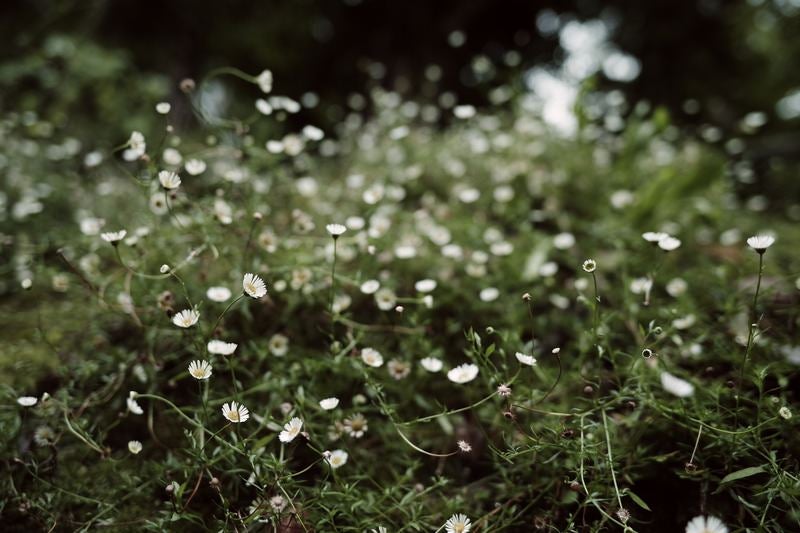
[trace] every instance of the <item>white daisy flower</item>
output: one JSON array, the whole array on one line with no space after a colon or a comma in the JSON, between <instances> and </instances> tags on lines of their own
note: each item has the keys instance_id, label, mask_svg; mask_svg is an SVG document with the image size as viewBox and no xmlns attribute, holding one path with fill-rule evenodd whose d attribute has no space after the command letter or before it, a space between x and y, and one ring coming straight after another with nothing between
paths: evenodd
<instances>
[{"instance_id":1,"label":"white daisy flower","mask_svg":"<svg viewBox=\"0 0 800 533\"><path fill-rule=\"evenodd\" d=\"M445 529L446 533L468 533L472 527L470 519L465 514L454 514L449 518L445 524Z\"/></svg>"},{"instance_id":2,"label":"white daisy flower","mask_svg":"<svg viewBox=\"0 0 800 533\"><path fill-rule=\"evenodd\" d=\"M171 104L167 102L160 102L156 104L155 108L156 112L160 114L165 115L169 113L171 109Z\"/></svg>"},{"instance_id":3,"label":"white daisy flower","mask_svg":"<svg viewBox=\"0 0 800 533\"><path fill-rule=\"evenodd\" d=\"M345 233L347 228L341 224L326 224L326 229L330 235L336 238Z\"/></svg>"},{"instance_id":4,"label":"white daisy flower","mask_svg":"<svg viewBox=\"0 0 800 533\"><path fill-rule=\"evenodd\" d=\"M594 272L596 269L596 265L597 267L596 261L592 259L588 259L583 262L582 267L585 272L590 273Z\"/></svg>"},{"instance_id":5,"label":"white daisy flower","mask_svg":"<svg viewBox=\"0 0 800 533\"><path fill-rule=\"evenodd\" d=\"M179 327L188 328L194 325L198 322L200 316L198 312L192 309L187 310L183 310L175 314L172 319L173 324Z\"/></svg>"},{"instance_id":6,"label":"white daisy flower","mask_svg":"<svg viewBox=\"0 0 800 533\"><path fill-rule=\"evenodd\" d=\"M245 293L251 297L256 299L261 298L267 294L267 289L265 283L258 275L250 273L246 273L243 278L242 286Z\"/></svg>"},{"instance_id":7,"label":"white daisy flower","mask_svg":"<svg viewBox=\"0 0 800 533\"><path fill-rule=\"evenodd\" d=\"M415 291L422 293L428 293L433 291L437 286L437 282L432 279L423 279L415 282Z\"/></svg>"},{"instance_id":8,"label":"white daisy flower","mask_svg":"<svg viewBox=\"0 0 800 533\"><path fill-rule=\"evenodd\" d=\"M278 357L286 356L289 346L289 338L282 334L278 333L275 334L269 339L268 344L269 349L272 354Z\"/></svg>"},{"instance_id":9,"label":"white daisy flower","mask_svg":"<svg viewBox=\"0 0 800 533\"><path fill-rule=\"evenodd\" d=\"M31 396L24 396L17 398L17 403L21 406L25 407L29 407L34 406L38 402L38 398Z\"/></svg>"},{"instance_id":10,"label":"white daisy flower","mask_svg":"<svg viewBox=\"0 0 800 533\"><path fill-rule=\"evenodd\" d=\"M361 284L360 289L363 294L374 294L380 287L380 282L374 279L370 279L365 281Z\"/></svg>"},{"instance_id":11,"label":"white daisy flower","mask_svg":"<svg viewBox=\"0 0 800 533\"><path fill-rule=\"evenodd\" d=\"M198 380L205 380L209 378L212 374L212 367L210 363L206 361L195 360L190 363L188 370L191 376Z\"/></svg>"},{"instance_id":12,"label":"white daisy flower","mask_svg":"<svg viewBox=\"0 0 800 533\"><path fill-rule=\"evenodd\" d=\"M458 442L457 440L457 445L460 451L464 453L468 453L472 451L472 447L471 446L468 442L463 440L459 440Z\"/></svg>"},{"instance_id":13,"label":"white daisy flower","mask_svg":"<svg viewBox=\"0 0 800 533\"><path fill-rule=\"evenodd\" d=\"M536 358L530 355L519 352L516 352L515 357L521 364L529 366L536 366L537 362Z\"/></svg>"},{"instance_id":14,"label":"white daisy flower","mask_svg":"<svg viewBox=\"0 0 800 533\"><path fill-rule=\"evenodd\" d=\"M142 443L140 441L136 440L132 440L128 442L128 448L130 452L131 453L135 455L140 453L142 451L143 447Z\"/></svg>"},{"instance_id":15,"label":"white daisy flower","mask_svg":"<svg viewBox=\"0 0 800 533\"><path fill-rule=\"evenodd\" d=\"M463 384L471 381L475 379L480 371L476 364L465 363L450 370L447 375L448 379L454 383Z\"/></svg>"},{"instance_id":16,"label":"white daisy flower","mask_svg":"<svg viewBox=\"0 0 800 533\"><path fill-rule=\"evenodd\" d=\"M426 370L433 373L441 371L443 366L443 362L439 359L434 357L427 357L420 360L421 366Z\"/></svg>"},{"instance_id":17,"label":"white daisy flower","mask_svg":"<svg viewBox=\"0 0 800 533\"><path fill-rule=\"evenodd\" d=\"M385 311L394 309L396 305L396 294L390 288L384 288L377 291L374 296L377 305L379 309Z\"/></svg>"},{"instance_id":18,"label":"white daisy flower","mask_svg":"<svg viewBox=\"0 0 800 533\"><path fill-rule=\"evenodd\" d=\"M667 372L662 372L660 377L662 386L664 390L672 394L681 398L689 397L694 394L694 386L690 383Z\"/></svg>"},{"instance_id":19,"label":"white daisy flower","mask_svg":"<svg viewBox=\"0 0 800 533\"><path fill-rule=\"evenodd\" d=\"M697 516L690 521L686 526L685 533L728 533L728 529L720 519L712 516L704 517L706 516Z\"/></svg>"},{"instance_id":20,"label":"white daisy flower","mask_svg":"<svg viewBox=\"0 0 800 533\"><path fill-rule=\"evenodd\" d=\"M332 469L336 469L342 466L347 462L348 458L348 454L344 450L338 449L333 451L326 455L326 460Z\"/></svg>"},{"instance_id":21,"label":"white daisy flower","mask_svg":"<svg viewBox=\"0 0 800 533\"><path fill-rule=\"evenodd\" d=\"M376 368L382 366L384 360L382 354L378 351L370 347L364 347L361 352L361 357L363 362L368 365Z\"/></svg>"},{"instance_id":22,"label":"white daisy flower","mask_svg":"<svg viewBox=\"0 0 800 533\"><path fill-rule=\"evenodd\" d=\"M267 69L265 69L257 76L256 81L259 87L263 92L268 94L272 91L273 81L273 75L271 71Z\"/></svg>"},{"instance_id":23,"label":"white daisy flower","mask_svg":"<svg viewBox=\"0 0 800 533\"><path fill-rule=\"evenodd\" d=\"M676 249L681 245L681 241L676 238L671 236L667 236L658 241L658 247L665 251L672 251Z\"/></svg>"},{"instance_id":24,"label":"white daisy flower","mask_svg":"<svg viewBox=\"0 0 800 533\"><path fill-rule=\"evenodd\" d=\"M193 158L186 161L184 165L184 168L189 175L194 176L201 174L206 170L207 166L203 160Z\"/></svg>"},{"instance_id":25,"label":"white daisy flower","mask_svg":"<svg viewBox=\"0 0 800 533\"><path fill-rule=\"evenodd\" d=\"M208 341L207 348L208 352L212 354L227 356L233 354L237 348L239 344L226 342L221 340L215 340Z\"/></svg>"},{"instance_id":26,"label":"white daisy flower","mask_svg":"<svg viewBox=\"0 0 800 533\"><path fill-rule=\"evenodd\" d=\"M231 292L228 288L219 286L215 286L208 289L205 295L211 300L220 303L222 303L230 299L231 295Z\"/></svg>"},{"instance_id":27,"label":"white daisy flower","mask_svg":"<svg viewBox=\"0 0 800 533\"><path fill-rule=\"evenodd\" d=\"M136 396L139 394L134 391L129 391L129 395L126 401L127 407L130 412L136 415L143 415L143 410L136 400Z\"/></svg>"},{"instance_id":28,"label":"white daisy flower","mask_svg":"<svg viewBox=\"0 0 800 533\"><path fill-rule=\"evenodd\" d=\"M298 417L294 417L288 422L284 426L284 430L279 433L279 440L284 443L288 443L292 441L300 434L303 424L302 420Z\"/></svg>"},{"instance_id":29,"label":"white daisy flower","mask_svg":"<svg viewBox=\"0 0 800 533\"><path fill-rule=\"evenodd\" d=\"M124 239L128 232L124 229L119 231L113 232L105 232L101 234L101 238L108 243L115 244Z\"/></svg>"},{"instance_id":30,"label":"white daisy flower","mask_svg":"<svg viewBox=\"0 0 800 533\"><path fill-rule=\"evenodd\" d=\"M177 173L167 170L163 170L158 173L158 178L161 185L164 189L173 190L178 188L181 184L181 179Z\"/></svg>"},{"instance_id":31,"label":"white daisy flower","mask_svg":"<svg viewBox=\"0 0 800 533\"><path fill-rule=\"evenodd\" d=\"M764 253L775 241L775 237L768 235L758 235L747 238L747 244L758 253Z\"/></svg>"},{"instance_id":32,"label":"white daisy flower","mask_svg":"<svg viewBox=\"0 0 800 533\"><path fill-rule=\"evenodd\" d=\"M225 418L234 423L239 423L247 421L250 416L249 410L243 405L234 401L229 404L227 403L223 404L221 411Z\"/></svg>"},{"instance_id":33,"label":"white daisy flower","mask_svg":"<svg viewBox=\"0 0 800 533\"><path fill-rule=\"evenodd\" d=\"M366 419L362 414L358 413L344 420L343 425L343 431L353 438L361 438L368 430L368 424Z\"/></svg>"},{"instance_id":34,"label":"white daisy flower","mask_svg":"<svg viewBox=\"0 0 800 533\"><path fill-rule=\"evenodd\" d=\"M335 397L330 397L320 400L319 403L320 407L324 410L331 410L336 408L339 404L339 399Z\"/></svg>"}]
</instances>

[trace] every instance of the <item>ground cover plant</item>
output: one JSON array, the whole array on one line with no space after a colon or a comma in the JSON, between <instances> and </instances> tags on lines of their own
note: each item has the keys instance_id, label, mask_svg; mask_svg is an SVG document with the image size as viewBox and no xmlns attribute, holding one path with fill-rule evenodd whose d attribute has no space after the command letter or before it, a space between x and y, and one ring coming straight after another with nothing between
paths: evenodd
<instances>
[{"instance_id":1,"label":"ground cover plant","mask_svg":"<svg viewBox=\"0 0 800 533\"><path fill-rule=\"evenodd\" d=\"M333 132L291 121L302 104L275 93L281 84L267 71L249 74L228 67L199 80L176 80L181 98L151 102L141 129L121 138L80 141L70 136L68 125L34 113L6 112L2 124L3 203L4 326L2 522L6 531L448 531L798 531L797 346L800 232L786 213L760 209L765 199L741 196L732 177L748 169L679 130L663 110L627 102L620 94L588 92L579 103L575 136L558 135L545 124L537 100L506 86L495 92L497 106L477 109L448 100L414 102L378 88L369 93L370 113L349 112ZM227 109L214 98L214 83L222 79L258 94Z\"/></svg>"}]
</instances>

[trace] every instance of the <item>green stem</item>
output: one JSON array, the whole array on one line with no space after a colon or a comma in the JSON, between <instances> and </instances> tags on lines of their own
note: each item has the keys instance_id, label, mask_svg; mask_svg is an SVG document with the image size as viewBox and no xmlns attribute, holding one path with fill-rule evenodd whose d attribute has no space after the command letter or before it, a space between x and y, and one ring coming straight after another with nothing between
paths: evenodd
<instances>
[{"instance_id":1,"label":"green stem","mask_svg":"<svg viewBox=\"0 0 800 533\"><path fill-rule=\"evenodd\" d=\"M329 310L331 315L333 315L333 308L335 292L335 285L336 281L335 276L335 272L337 257L337 245L338 239L334 236L334 242L333 257L331 275L331 282L330 301Z\"/></svg>"},{"instance_id":2,"label":"green stem","mask_svg":"<svg viewBox=\"0 0 800 533\"><path fill-rule=\"evenodd\" d=\"M604 409L602 413L605 434L607 446L607 452L609 464L610 469L613 483L619 506L619 509L623 509L622 502L614 470L610 439L607 422L607 417Z\"/></svg>"}]
</instances>

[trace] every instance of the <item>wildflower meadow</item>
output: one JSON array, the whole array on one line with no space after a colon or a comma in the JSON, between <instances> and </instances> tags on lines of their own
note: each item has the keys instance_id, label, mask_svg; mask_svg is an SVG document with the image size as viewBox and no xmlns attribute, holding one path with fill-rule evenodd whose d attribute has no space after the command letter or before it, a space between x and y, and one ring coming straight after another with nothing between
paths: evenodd
<instances>
[{"instance_id":1,"label":"wildflower meadow","mask_svg":"<svg viewBox=\"0 0 800 533\"><path fill-rule=\"evenodd\" d=\"M251 71L232 64L187 76L134 77L123 89L127 66L113 53L58 39L35 57L64 82L0 100L0 254L2 258L0 521L3 531L529 532L800 532L799 401L800 247L797 197L786 196L767 209L758 186L740 187L747 163L678 124L665 107L586 85L574 102L568 133L548 119L547 105L515 80L496 84L484 106L464 103L445 91L411 97L376 83L369 86L333 121L311 119L317 96L284 93L282 79L267 66ZM71 119L88 91L111 110L98 127Z\"/></svg>"}]
</instances>

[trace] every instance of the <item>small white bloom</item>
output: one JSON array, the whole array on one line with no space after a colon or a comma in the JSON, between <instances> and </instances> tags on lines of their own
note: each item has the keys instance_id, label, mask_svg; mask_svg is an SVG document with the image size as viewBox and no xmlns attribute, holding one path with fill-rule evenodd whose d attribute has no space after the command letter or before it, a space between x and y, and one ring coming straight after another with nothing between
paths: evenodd
<instances>
[{"instance_id":1,"label":"small white bloom","mask_svg":"<svg viewBox=\"0 0 800 533\"><path fill-rule=\"evenodd\" d=\"M177 173L167 170L163 170L158 173L158 177L159 181L163 188L170 190L177 189L181 184L181 179Z\"/></svg>"},{"instance_id":2,"label":"small white bloom","mask_svg":"<svg viewBox=\"0 0 800 533\"><path fill-rule=\"evenodd\" d=\"M681 398L691 397L694 393L694 386L690 383L667 372L661 372L661 383L664 390L672 394Z\"/></svg>"},{"instance_id":3,"label":"small white bloom","mask_svg":"<svg viewBox=\"0 0 800 533\"><path fill-rule=\"evenodd\" d=\"M207 347L208 352L212 354L227 356L234 353L238 346L237 344L215 339L208 342Z\"/></svg>"},{"instance_id":4,"label":"small white bloom","mask_svg":"<svg viewBox=\"0 0 800 533\"><path fill-rule=\"evenodd\" d=\"M142 443L140 441L136 440L132 440L128 442L128 448L130 452L131 453L135 455L140 453L142 451L143 447Z\"/></svg>"},{"instance_id":5,"label":"small white bloom","mask_svg":"<svg viewBox=\"0 0 800 533\"><path fill-rule=\"evenodd\" d=\"M336 408L339 404L339 399L335 397L330 397L320 400L319 403L320 407L324 410L332 410Z\"/></svg>"},{"instance_id":6,"label":"small white bloom","mask_svg":"<svg viewBox=\"0 0 800 533\"><path fill-rule=\"evenodd\" d=\"M433 373L441 371L443 366L443 362L439 359L434 357L427 357L420 360L420 363L424 369L428 371Z\"/></svg>"},{"instance_id":7,"label":"small white bloom","mask_svg":"<svg viewBox=\"0 0 800 533\"><path fill-rule=\"evenodd\" d=\"M163 152L163 161L169 165L178 166L182 164L183 158L181 154L177 149L173 148L166 148Z\"/></svg>"},{"instance_id":8,"label":"small white bloom","mask_svg":"<svg viewBox=\"0 0 800 533\"><path fill-rule=\"evenodd\" d=\"M208 289L206 294L209 299L215 302L221 303L227 301L231 296L231 292L228 288L219 286L215 286Z\"/></svg>"},{"instance_id":9,"label":"small white bloom","mask_svg":"<svg viewBox=\"0 0 800 533\"><path fill-rule=\"evenodd\" d=\"M129 395L126 401L127 407L130 412L136 415L143 415L143 410L136 400L137 393L134 391L129 391Z\"/></svg>"},{"instance_id":10,"label":"small white bloom","mask_svg":"<svg viewBox=\"0 0 800 533\"><path fill-rule=\"evenodd\" d=\"M160 102L156 104L155 108L156 112L160 114L165 115L169 113L171 109L171 104L167 102Z\"/></svg>"},{"instance_id":11,"label":"small white bloom","mask_svg":"<svg viewBox=\"0 0 800 533\"><path fill-rule=\"evenodd\" d=\"M17 398L17 403L21 406L25 407L29 407L34 406L38 402L38 398L31 396L24 396Z\"/></svg>"},{"instance_id":12,"label":"small white bloom","mask_svg":"<svg viewBox=\"0 0 800 533\"><path fill-rule=\"evenodd\" d=\"M667 293L674 297L678 297L686 292L688 288L688 283L684 279L680 278L674 278L667 283L665 288L666 288Z\"/></svg>"},{"instance_id":13,"label":"small white bloom","mask_svg":"<svg viewBox=\"0 0 800 533\"><path fill-rule=\"evenodd\" d=\"M465 514L454 514L449 518L445 524L446 533L468 533L472 527L470 519Z\"/></svg>"},{"instance_id":14,"label":"small white bloom","mask_svg":"<svg viewBox=\"0 0 800 533\"><path fill-rule=\"evenodd\" d=\"M279 440L284 443L287 443L293 441L301 431L303 424L302 420L298 417L294 417L288 422L284 426L284 430L279 433Z\"/></svg>"},{"instance_id":15,"label":"small white bloom","mask_svg":"<svg viewBox=\"0 0 800 533\"><path fill-rule=\"evenodd\" d=\"M227 403L223 404L222 409L222 413L231 423L239 423L247 421L250 416L249 410L245 406L234 401L229 404Z\"/></svg>"},{"instance_id":16,"label":"small white bloom","mask_svg":"<svg viewBox=\"0 0 800 533\"><path fill-rule=\"evenodd\" d=\"M471 446L467 441L463 440L459 440L458 442L457 440L457 445L461 452L466 453L468 453L472 451L472 447Z\"/></svg>"},{"instance_id":17,"label":"small white bloom","mask_svg":"<svg viewBox=\"0 0 800 533\"><path fill-rule=\"evenodd\" d=\"M266 286L263 280L258 275L250 273L245 273L242 284L244 292L251 297L256 299L261 298L267 294Z\"/></svg>"},{"instance_id":18,"label":"small white bloom","mask_svg":"<svg viewBox=\"0 0 800 533\"><path fill-rule=\"evenodd\" d=\"M480 300L484 302L491 302L495 300L499 297L499 290L494 287L489 287L481 290L479 294Z\"/></svg>"},{"instance_id":19,"label":"small white bloom","mask_svg":"<svg viewBox=\"0 0 800 533\"><path fill-rule=\"evenodd\" d=\"M647 241L656 244L663 239L669 237L668 233L660 232L654 232L646 232L641 235Z\"/></svg>"},{"instance_id":20,"label":"small white bloom","mask_svg":"<svg viewBox=\"0 0 800 533\"><path fill-rule=\"evenodd\" d=\"M374 279L370 279L365 281L361 284L360 289L363 294L374 294L380 287L379 281Z\"/></svg>"},{"instance_id":21,"label":"small white bloom","mask_svg":"<svg viewBox=\"0 0 800 533\"><path fill-rule=\"evenodd\" d=\"M348 461L348 454L344 450L338 449L327 454L326 460L332 469L336 469L342 466Z\"/></svg>"},{"instance_id":22,"label":"small white bloom","mask_svg":"<svg viewBox=\"0 0 800 533\"><path fill-rule=\"evenodd\" d=\"M306 125L302 130L302 134L307 139L313 141L321 141L324 137L324 133L321 129L311 125Z\"/></svg>"},{"instance_id":23,"label":"small white bloom","mask_svg":"<svg viewBox=\"0 0 800 533\"><path fill-rule=\"evenodd\" d=\"M268 344L269 349L272 354L278 357L286 356L289 346L289 339L284 334L276 333L269 339Z\"/></svg>"},{"instance_id":24,"label":"small white bloom","mask_svg":"<svg viewBox=\"0 0 800 533\"><path fill-rule=\"evenodd\" d=\"M193 158L186 161L184 165L184 168L188 174L192 176L196 176L203 173L207 169L206 164L203 160Z\"/></svg>"},{"instance_id":25,"label":"small white bloom","mask_svg":"<svg viewBox=\"0 0 800 533\"><path fill-rule=\"evenodd\" d=\"M447 376L450 381L459 384L463 384L471 381L475 379L480 371L476 364L465 363L448 371Z\"/></svg>"},{"instance_id":26,"label":"small white bloom","mask_svg":"<svg viewBox=\"0 0 800 533\"><path fill-rule=\"evenodd\" d=\"M256 77L256 82L261 90L265 93L269 93L272 91L273 81L273 73L269 70L265 69Z\"/></svg>"},{"instance_id":27,"label":"small white bloom","mask_svg":"<svg viewBox=\"0 0 800 533\"><path fill-rule=\"evenodd\" d=\"M424 293L428 293L434 290L437 286L437 282L432 279L423 279L415 282L415 288L417 292Z\"/></svg>"},{"instance_id":28,"label":"small white bloom","mask_svg":"<svg viewBox=\"0 0 800 533\"><path fill-rule=\"evenodd\" d=\"M372 367L381 367L384 361L382 354L378 351L370 347L366 347L362 349L361 354L362 361L366 364Z\"/></svg>"},{"instance_id":29,"label":"small white bloom","mask_svg":"<svg viewBox=\"0 0 800 533\"><path fill-rule=\"evenodd\" d=\"M596 269L596 265L597 267L596 261L592 259L588 259L583 262L582 267L585 272L590 273L594 272Z\"/></svg>"},{"instance_id":30,"label":"small white bloom","mask_svg":"<svg viewBox=\"0 0 800 533\"><path fill-rule=\"evenodd\" d=\"M260 98L255 101L255 106L258 111L263 114L268 116L272 114L273 108L271 104L267 100Z\"/></svg>"},{"instance_id":31,"label":"small white bloom","mask_svg":"<svg viewBox=\"0 0 800 533\"><path fill-rule=\"evenodd\" d=\"M394 309L397 303L396 298L396 294L391 289L387 288L382 288L375 293L374 297L377 305L380 310L386 311Z\"/></svg>"},{"instance_id":32,"label":"small white bloom","mask_svg":"<svg viewBox=\"0 0 800 533\"><path fill-rule=\"evenodd\" d=\"M188 310L183 310L175 314L172 319L173 324L179 327L186 328L192 327L194 325L198 322L200 316L198 312L192 309Z\"/></svg>"},{"instance_id":33,"label":"small white bloom","mask_svg":"<svg viewBox=\"0 0 800 533\"><path fill-rule=\"evenodd\" d=\"M667 236L658 241L658 247L665 251L672 251L676 249L681 245L681 240L671 236Z\"/></svg>"},{"instance_id":34,"label":"small white bloom","mask_svg":"<svg viewBox=\"0 0 800 533\"><path fill-rule=\"evenodd\" d=\"M368 424L366 419L362 414L358 413L344 420L343 427L344 432L350 436L357 439L362 437L368 430Z\"/></svg>"},{"instance_id":35,"label":"small white bloom","mask_svg":"<svg viewBox=\"0 0 800 533\"><path fill-rule=\"evenodd\" d=\"M792 413L791 411L788 407L784 406L779 409L779 414L783 419L788 420L792 418Z\"/></svg>"},{"instance_id":36,"label":"small white bloom","mask_svg":"<svg viewBox=\"0 0 800 533\"><path fill-rule=\"evenodd\" d=\"M127 230L121 230L116 232L106 232L101 234L101 238L105 241L114 244L124 239L127 234Z\"/></svg>"},{"instance_id":37,"label":"small white bloom","mask_svg":"<svg viewBox=\"0 0 800 533\"><path fill-rule=\"evenodd\" d=\"M207 361L196 360L191 362L188 368L189 374L193 377L198 380L205 380L209 378L212 374L212 365Z\"/></svg>"},{"instance_id":38,"label":"small white bloom","mask_svg":"<svg viewBox=\"0 0 800 533\"><path fill-rule=\"evenodd\" d=\"M775 237L768 235L758 235L747 238L747 244L758 253L763 253L768 248L775 242Z\"/></svg>"},{"instance_id":39,"label":"small white bloom","mask_svg":"<svg viewBox=\"0 0 800 533\"><path fill-rule=\"evenodd\" d=\"M330 235L336 238L343 234L347 229L344 225L340 224L326 224L326 229Z\"/></svg>"},{"instance_id":40,"label":"small white bloom","mask_svg":"<svg viewBox=\"0 0 800 533\"><path fill-rule=\"evenodd\" d=\"M146 143L143 134L137 131L133 131L130 137L128 142L128 146L130 151L131 160L137 159L144 155L146 150Z\"/></svg>"},{"instance_id":41,"label":"small white bloom","mask_svg":"<svg viewBox=\"0 0 800 533\"><path fill-rule=\"evenodd\" d=\"M686 526L685 533L728 533L728 529L721 520L715 517L711 516L706 517L702 516L697 516L690 521Z\"/></svg>"},{"instance_id":42,"label":"small white bloom","mask_svg":"<svg viewBox=\"0 0 800 533\"><path fill-rule=\"evenodd\" d=\"M554 247L560 250L565 250L570 248L574 246L576 241L574 235L568 232L564 232L556 235L553 239L553 243Z\"/></svg>"},{"instance_id":43,"label":"small white bloom","mask_svg":"<svg viewBox=\"0 0 800 533\"><path fill-rule=\"evenodd\" d=\"M521 364L529 366L536 366L537 362L536 358L530 355L519 352L516 352L515 357Z\"/></svg>"},{"instance_id":44,"label":"small white bloom","mask_svg":"<svg viewBox=\"0 0 800 533\"><path fill-rule=\"evenodd\" d=\"M472 117L476 115L476 110L474 106L468 105L458 105L453 108L453 112L455 117L461 119L467 119Z\"/></svg>"}]
</instances>

